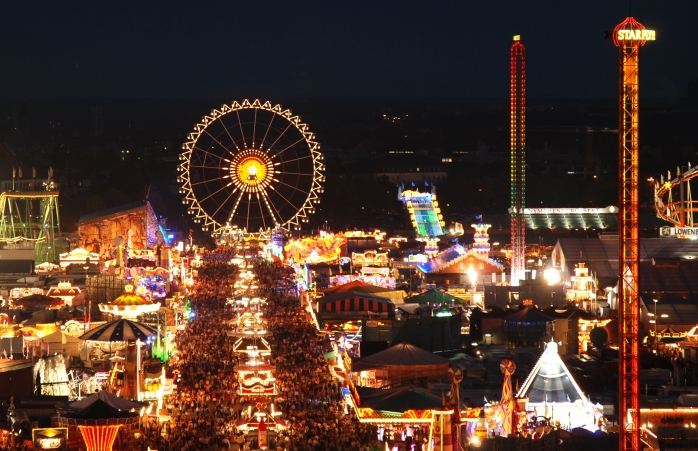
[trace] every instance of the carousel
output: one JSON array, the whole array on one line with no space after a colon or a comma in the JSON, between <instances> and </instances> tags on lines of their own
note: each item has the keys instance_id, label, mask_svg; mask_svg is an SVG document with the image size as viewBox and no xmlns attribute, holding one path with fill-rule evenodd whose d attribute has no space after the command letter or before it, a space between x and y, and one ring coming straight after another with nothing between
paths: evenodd
<instances>
[{"instance_id":1,"label":"carousel","mask_svg":"<svg viewBox=\"0 0 698 451\"><path fill-rule=\"evenodd\" d=\"M153 303L146 297L138 293L134 292L134 286L130 284L124 287L125 292L111 302L106 304L99 304L100 312L107 313L129 319L134 319L144 314L157 312L161 308L161 303Z\"/></svg>"}]
</instances>

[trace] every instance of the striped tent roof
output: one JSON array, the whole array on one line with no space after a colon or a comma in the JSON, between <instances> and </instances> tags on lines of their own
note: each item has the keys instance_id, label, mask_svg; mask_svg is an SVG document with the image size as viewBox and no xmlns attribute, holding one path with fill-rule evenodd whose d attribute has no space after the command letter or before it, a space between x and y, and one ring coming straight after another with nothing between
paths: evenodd
<instances>
[{"instance_id":1,"label":"striped tent roof","mask_svg":"<svg viewBox=\"0 0 698 451\"><path fill-rule=\"evenodd\" d=\"M79 337L81 340L105 342L125 342L139 340L146 341L148 337L156 336L158 331L148 326L124 319L114 321L110 322L91 330Z\"/></svg>"},{"instance_id":2,"label":"striped tent roof","mask_svg":"<svg viewBox=\"0 0 698 451\"><path fill-rule=\"evenodd\" d=\"M378 312L394 312L395 308L395 304L390 299L362 292L352 291L330 295L318 299L319 305L319 311L324 312L361 312L365 311Z\"/></svg>"}]
</instances>

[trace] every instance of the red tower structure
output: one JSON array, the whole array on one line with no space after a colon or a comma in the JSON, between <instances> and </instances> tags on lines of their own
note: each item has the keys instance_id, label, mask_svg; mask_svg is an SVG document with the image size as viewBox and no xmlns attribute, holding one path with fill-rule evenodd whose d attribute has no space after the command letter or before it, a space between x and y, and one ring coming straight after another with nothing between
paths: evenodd
<instances>
[{"instance_id":1,"label":"red tower structure","mask_svg":"<svg viewBox=\"0 0 698 451\"><path fill-rule=\"evenodd\" d=\"M639 50L649 40L654 40L655 32L647 29L629 16L614 29L612 37L614 43L619 49L619 181L619 299L619 423L621 428L618 448L622 451L641 451L639 416L639 316L640 311L639 280L639 125Z\"/></svg>"},{"instance_id":2,"label":"red tower structure","mask_svg":"<svg viewBox=\"0 0 698 451\"><path fill-rule=\"evenodd\" d=\"M510 51L511 77L510 88L510 120L511 186L511 285L519 285L519 281L525 277L525 221L524 217L525 197L525 47L520 41L520 36L516 35Z\"/></svg>"}]
</instances>

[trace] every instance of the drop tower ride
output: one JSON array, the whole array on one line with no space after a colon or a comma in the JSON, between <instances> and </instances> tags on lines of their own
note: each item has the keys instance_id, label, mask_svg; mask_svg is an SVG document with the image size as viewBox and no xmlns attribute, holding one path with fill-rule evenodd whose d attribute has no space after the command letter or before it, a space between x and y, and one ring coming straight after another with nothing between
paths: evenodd
<instances>
[{"instance_id":1,"label":"drop tower ride","mask_svg":"<svg viewBox=\"0 0 698 451\"><path fill-rule=\"evenodd\" d=\"M619 50L619 177L618 181L619 193L619 306L619 421L621 428L618 447L622 451L641 451L640 435L639 348L640 297L639 292L639 90L639 57L640 49L647 41L655 39L655 32L647 29L633 18L629 17L615 27L611 37Z\"/></svg>"},{"instance_id":2,"label":"drop tower ride","mask_svg":"<svg viewBox=\"0 0 698 451\"><path fill-rule=\"evenodd\" d=\"M511 285L518 286L520 280L525 278L525 220L524 216L525 198L525 48L520 41L520 36L516 35L510 51L511 76L510 87L510 120L511 186Z\"/></svg>"}]
</instances>

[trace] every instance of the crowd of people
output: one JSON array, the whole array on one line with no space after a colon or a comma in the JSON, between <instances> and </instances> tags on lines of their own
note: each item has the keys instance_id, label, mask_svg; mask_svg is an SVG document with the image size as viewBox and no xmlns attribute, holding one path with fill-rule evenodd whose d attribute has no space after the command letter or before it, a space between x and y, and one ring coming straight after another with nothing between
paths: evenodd
<instances>
[{"instance_id":1,"label":"crowd of people","mask_svg":"<svg viewBox=\"0 0 698 451\"><path fill-rule=\"evenodd\" d=\"M259 446L256 429L249 432L238 426L246 422L248 409L260 404L261 398L238 395L239 384L235 369L241 358L233 352L233 339L225 333L232 329L238 312L227 301L235 296L234 285L238 268L216 258L203 259L194 287L189 294L194 319L177 336L177 352L172 368L175 375L176 391L164 401L171 420L148 430L143 445L160 450L195 451L229 449L254 449ZM266 449L294 450L369 451L380 449L374 429L358 422L352 410L347 408L341 394L341 381L331 375L323 355L331 349L327 338L314 327L308 312L304 310L292 284L292 270L278 263L259 262L254 268L259 291L267 296L267 303L261 307L272 335L269 339L272 350L270 362L275 368L277 395L265 397L265 402L274 404L281 415L278 419L285 427L270 431Z\"/></svg>"}]
</instances>

